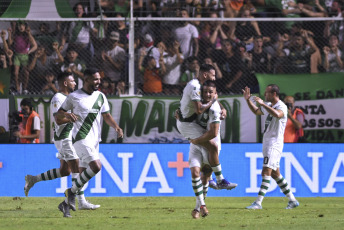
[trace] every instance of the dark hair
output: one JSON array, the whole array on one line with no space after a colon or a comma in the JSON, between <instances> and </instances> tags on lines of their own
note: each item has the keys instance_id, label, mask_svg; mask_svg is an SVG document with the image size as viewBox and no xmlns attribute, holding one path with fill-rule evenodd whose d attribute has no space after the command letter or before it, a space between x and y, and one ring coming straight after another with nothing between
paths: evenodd
<instances>
[{"instance_id":1,"label":"dark hair","mask_svg":"<svg viewBox=\"0 0 344 230\"><path fill-rule=\"evenodd\" d=\"M281 95L280 94L280 90L278 86L279 85L274 84L270 84L266 87L271 87L271 93L276 93L277 96Z\"/></svg>"},{"instance_id":2,"label":"dark hair","mask_svg":"<svg viewBox=\"0 0 344 230\"><path fill-rule=\"evenodd\" d=\"M229 43L233 48L233 42L229 39L225 39L221 41L221 44L224 45L225 43Z\"/></svg>"},{"instance_id":3,"label":"dark hair","mask_svg":"<svg viewBox=\"0 0 344 230\"><path fill-rule=\"evenodd\" d=\"M27 106L32 110L33 110L33 106L30 98L25 98L20 102L20 106Z\"/></svg>"},{"instance_id":4,"label":"dark hair","mask_svg":"<svg viewBox=\"0 0 344 230\"><path fill-rule=\"evenodd\" d=\"M77 8L77 6L81 5L84 10L84 5L80 2L76 3L73 7L73 12L75 12Z\"/></svg>"},{"instance_id":5,"label":"dark hair","mask_svg":"<svg viewBox=\"0 0 344 230\"><path fill-rule=\"evenodd\" d=\"M216 86L215 81L211 80L208 80L204 82L203 85L204 86L212 87L216 88Z\"/></svg>"},{"instance_id":6,"label":"dark hair","mask_svg":"<svg viewBox=\"0 0 344 230\"><path fill-rule=\"evenodd\" d=\"M263 36L261 35L256 35L255 34L254 39L263 39Z\"/></svg>"},{"instance_id":7,"label":"dark hair","mask_svg":"<svg viewBox=\"0 0 344 230\"><path fill-rule=\"evenodd\" d=\"M191 56L187 58L187 62L190 63L191 63L196 60L197 61L199 62L198 58L195 56Z\"/></svg>"},{"instance_id":8,"label":"dark hair","mask_svg":"<svg viewBox=\"0 0 344 230\"><path fill-rule=\"evenodd\" d=\"M79 53L77 49L76 45L73 44L69 44L67 50L66 51L67 53L71 51L75 51L75 52Z\"/></svg>"},{"instance_id":9,"label":"dark hair","mask_svg":"<svg viewBox=\"0 0 344 230\"><path fill-rule=\"evenodd\" d=\"M44 73L44 76L53 76L51 75L55 76L54 72L50 70L46 70Z\"/></svg>"},{"instance_id":10,"label":"dark hair","mask_svg":"<svg viewBox=\"0 0 344 230\"><path fill-rule=\"evenodd\" d=\"M92 76L96 73L100 71L98 69L94 67L89 67L91 68L87 68L84 72L84 77L86 78Z\"/></svg>"},{"instance_id":11,"label":"dark hair","mask_svg":"<svg viewBox=\"0 0 344 230\"><path fill-rule=\"evenodd\" d=\"M60 83L66 80L66 78L70 77L68 76L72 76L74 75L70 72L69 72L65 71L67 72L62 72L58 75L57 79L58 83Z\"/></svg>"},{"instance_id":12,"label":"dark hair","mask_svg":"<svg viewBox=\"0 0 344 230\"><path fill-rule=\"evenodd\" d=\"M200 72L208 72L212 70L215 70L214 66L213 66L209 64L202 64L200 67Z\"/></svg>"}]
</instances>

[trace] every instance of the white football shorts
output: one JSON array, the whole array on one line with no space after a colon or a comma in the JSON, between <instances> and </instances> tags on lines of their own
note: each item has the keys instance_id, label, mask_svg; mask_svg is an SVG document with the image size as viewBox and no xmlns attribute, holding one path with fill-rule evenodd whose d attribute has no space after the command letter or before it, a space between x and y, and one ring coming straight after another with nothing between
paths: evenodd
<instances>
[{"instance_id":1,"label":"white football shorts","mask_svg":"<svg viewBox=\"0 0 344 230\"><path fill-rule=\"evenodd\" d=\"M263 167L267 167L270 168L275 171L276 170L280 167L281 152L278 150L274 148L269 148L265 150L263 150L263 157L264 155L263 163Z\"/></svg>"},{"instance_id":2,"label":"white football shorts","mask_svg":"<svg viewBox=\"0 0 344 230\"><path fill-rule=\"evenodd\" d=\"M80 159L79 166L80 167L87 168L90 162L99 159L99 142L94 143L90 143L84 140L80 140L76 142L75 141L74 146L76 152Z\"/></svg>"},{"instance_id":3,"label":"white football shorts","mask_svg":"<svg viewBox=\"0 0 344 230\"><path fill-rule=\"evenodd\" d=\"M67 161L72 160L79 159L78 155L77 155L75 150L72 144L72 140L68 139L61 139L63 140L55 141L54 142L56 149L57 147L58 153L58 158L61 160Z\"/></svg>"},{"instance_id":4,"label":"white football shorts","mask_svg":"<svg viewBox=\"0 0 344 230\"><path fill-rule=\"evenodd\" d=\"M204 164L208 164L209 165L208 157L208 153L206 149L201 146L197 145L195 145L191 143L190 145L189 152L189 168L196 167L197 167L201 168Z\"/></svg>"}]
</instances>

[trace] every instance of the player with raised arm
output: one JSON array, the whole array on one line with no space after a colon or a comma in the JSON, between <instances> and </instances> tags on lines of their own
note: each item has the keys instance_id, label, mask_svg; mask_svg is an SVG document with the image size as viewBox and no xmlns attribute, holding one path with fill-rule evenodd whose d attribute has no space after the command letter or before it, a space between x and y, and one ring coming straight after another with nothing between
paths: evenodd
<instances>
[{"instance_id":1,"label":"player with raised arm","mask_svg":"<svg viewBox=\"0 0 344 230\"><path fill-rule=\"evenodd\" d=\"M289 201L286 209L290 209L298 207L299 203L295 198L287 182L280 173L280 161L284 143L284 134L287 121L287 107L279 97L280 92L279 87L275 84L271 84L266 87L264 95L267 102L266 104L260 97L254 97L253 99L258 105L257 107L251 100L250 88L246 87L242 90L245 99L251 111L257 115L264 115L264 111L268 113L265 123L265 127L263 139L263 157L264 155L262 174L262 183L256 201L246 208L249 209L262 209L262 202L265 195L269 188L271 177L275 180L284 194L288 197Z\"/></svg>"},{"instance_id":2,"label":"player with raised arm","mask_svg":"<svg viewBox=\"0 0 344 230\"><path fill-rule=\"evenodd\" d=\"M51 180L62 177L72 175L72 181L79 175L79 159L72 144L72 132L73 124L66 120L64 121L65 123L58 125L54 119L53 127L54 129L54 136L53 141L58 151L58 157L60 160L60 168L51 169L46 172L39 174L35 176L30 175L26 175L25 178L26 183L24 189L25 194L27 197L29 192L36 182L42 181ZM63 72L57 77L59 88L59 92L55 94L51 100L50 108L55 118L55 116L58 110L69 94L74 91L76 85L74 78L72 74L67 72ZM82 189L77 195L79 203L78 207L80 210L89 209L96 209L100 207L100 205L96 205L89 203L85 198ZM70 217L69 206L65 203L61 203L58 208L63 212L65 217Z\"/></svg>"},{"instance_id":3,"label":"player with raised arm","mask_svg":"<svg viewBox=\"0 0 344 230\"><path fill-rule=\"evenodd\" d=\"M80 159L79 166L83 171L73 181L72 187L65 191L66 199L64 202L68 203L70 208L75 211L75 197L78 191L92 178L99 172L102 166L99 157L99 143L101 140L101 130L102 118L110 126L116 130L118 139L123 137L123 131L114 120L110 113L110 108L106 97L102 92L98 91L101 82L101 78L98 70L94 68L85 69L84 76L84 83L82 88L70 93L58 111L56 118L59 125L66 120L73 122L73 130L72 135L74 147ZM71 109L71 113L67 112Z\"/></svg>"}]
</instances>

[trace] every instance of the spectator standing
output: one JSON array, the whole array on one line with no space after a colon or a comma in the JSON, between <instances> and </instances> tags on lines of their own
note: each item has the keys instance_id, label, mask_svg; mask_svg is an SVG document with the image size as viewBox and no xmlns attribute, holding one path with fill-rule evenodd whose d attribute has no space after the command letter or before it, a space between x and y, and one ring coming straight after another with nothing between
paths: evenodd
<instances>
[{"instance_id":1,"label":"spectator standing","mask_svg":"<svg viewBox=\"0 0 344 230\"><path fill-rule=\"evenodd\" d=\"M155 59L156 63L156 67L158 68L160 67L159 62L160 56L161 54L158 48L154 46L154 41L152 35L148 34L145 34L144 37L144 46L142 49L146 52L140 52L140 54L145 54L145 57L151 56ZM144 68L147 62L143 59L143 66Z\"/></svg>"},{"instance_id":2,"label":"spectator standing","mask_svg":"<svg viewBox=\"0 0 344 230\"><path fill-rule=\"evenodd\" d=\"M105 77L101 80L100 91L103 93L107 96L114 95L114 90L113 85L111 81L108 77Z\"/></svg>"},{"instance_id":3,"label":"spectator standing","mask_svg":"<svg viewBox=\"0 0 344 230\"><path fill-rule=\"evenodd\" d=\"M55 67L56 63L60 63L59 64L63 63L64 59L60 53L59 50L58 44L54 44L53 48L57 55L57 60L55 57L51 56L47 56L46 50L44 46L39 44L38 48L31 59L29 65L28 64L28 69L30 73L30 83L29 81L30 91L33 93L38 93L42 92L42 88L46 82L46 78L45 72L49 71Z\"/></svg>"},{"instance_id":4,"label":"spectator standing","mask_svg":"<svg viewBox=\"0 0 344 230\"><path fill-rule=\"evenodd\" d=\"M183 54L181 54L180 49L179 50L180 45L178 41L174 40L169 40L168 42L167 40L166 48L167 52L164 56L163 58L166 69L166 72L163 78L163 90L166 95L179 95L181 91L180 84L179 85L181 73L181 66L184 60Z\"/></svg>"},{"instance_id":5,"label":"spectator standing","mask_svg":"<svg viewBox=\"0 0 344 230\"><path fill-rule=\"evenodd\" d=\"M199 62L197 58L193 56L190 56L186 61L186 67L187 69L182 74L180 78L180 84L183 88L190 80L197 78L199 71L200 66Z\"/></svg>"},{"instance_id":6,"label":"spectator standing","mask_svg":"<svg viewBox=\"0 0 344 230\"><path fill-rule=\"evenodd\" d=\"M257 21L242 21L237 23L235 27L235 30L232 30L230 36L232 40L236 42L241 42L239 41L245 42L246 46L246 50L249 51L253 48L253 44L254 36L258 35L262 35L261 34ZM243 6L240 10L238 16L242 18L253 18L255 17L251 16L251 12L249 8L245 6Z\"/></svg>"},{"instance_id":7,"label":"spectator standing","mask_svg":"<svg viewBox=\"0 0 344 230\"><path fill-rule=\"evenodd\" d=\"M230 40L224 40L222 43L222 50L214 54L216 58L215 60L219 67L223 75L222 79L217 80L216 83L218 84L217 88L219 93L227 94L231 94L235 92L235 90L240 90L240 87L236 88L234 84L238 80L243 77L244 72L247 68L241 57L239 53L239 49L235 50Z\"/></svg>"},{"instance_id":8,"label":"spectator standing","mask_svg":"<svg viewBox=\"0 0 344 230\"><path fill-rule=\"evenodd\" d=\"M125 50L118 45L119 43L120 36L118 32L116 31L112 31L108 39L108 44L110 48L108 50L102 51L101 57L102 59L102 70L104 71L104 75L109 78L112 82L117 82L125 78L124 68L126 59L126 55Z\"/></svg>"},{"instance_id":9,"label":"spectator standing","mask_svg":"<svg viewBox=\"0 0 344 230\"><path fill-rule=\"evenodd\" d=\"M58 85L56 80L55 77L54 73L49 70L47 70L44 75L45 75L45 82L46 82L42 89L41 93L44 95L53 95L58 92Z\"/></svg>"},{"instance_id":10,"label":"spectator standing","mask_svg":"<svg viewBox=\"0 0 344 230\"><path fill-rule=\"evenodd\" d=\"M174 35L176 39L180 44L181 52L182 52L185 59L191 56L197 56L199 51L199 45L198 41L199 33L196 27L188 22L189 21L183 21L181 26L177 27L174 31ZM183 8L181 10L181 17L185 18L189 18L189 14L187 10Z\"/></svg>"},{"instance_id":11,"label":"spectator standing","mask_svg":"<svg viewBox=\"0 0 344 230\"><path fill-rule=\"evenodd\" d=\"M74 46L69 45L67 51L66 57L64 58L64 62L61 67L61 71L64 72L71 72L76 80L77 85L77 89L82 87L83 83L84 75L83 73L86 68L86 65L84 61L78 58L78 52L76 47Z\"/></svg>"},{"instance_id":12,"label":"spectator standing","mask_svg":"<svg viewBox=\"0 0 344 230\"><path fill-rule=\"evenodd\" d=\"M161 49L161 57L159 58L160 68L155 67L157 66L156 61L153 56L147 56L146 63L144 67L143 64L143 60L146 55L145 50L141 50L141 55L139 59L138 66L140 70L143 74L143 92L148 95L157 94L161 94L162 92L162 78L166 71L165 65L163 59L162 53L163 51Z\"/></svg>"},{"instance_id":13,"label":"spectator standing","mask_svg":"<svg viewBox=\"0 0 344 230\"><path fill-rule=\"evenodd\" d=\"M344 56L342 51L339 47L339 43L338 36L333 34L332 34L329 39L329 46L325 46L323 49L324 56L323 59L323 66L327 73L328 72L344 72L344 66L343 62L344 60Z\"/></svg>"},{"instance_id":14,"label":"spectator standing","mask_svg":"<svg viewBox=\"0 0 344 230\"><path fill-rule=\"evenodd\" d=\"M74 44L77 48L81 58L88 64L92 61L94 54L94 48L91 39L91 34L92 32L95 36L96 35L98 31L97 30L94 26L94 23L90 21L86 22L87 21L74 21L69 24L67 28L69 30L65 31L69 34L69 45ZM83 6L81 3L77 3L73 8L73 10L77 18L82 18L86 16Z\"/></svg>"},{"instance_id":15,"label":"spectator standing","mask_svg":"<svg viewBox=\"0 0 344 230\"><path fill-rule=\"evenodd\" d=\"M300 33L298 32L294 34L290 48L283 49L287 57L287 65L285 65L285 69L284 72L287 73L310 73L310 58L312 54L318 50L318 49L313 41L305 30L301 30L303 31ZM308 45L304 44L306 40Z\"/></svg>"},{"instance_id":16,"label":"spectator standing","mask_svg":"<svg viewBox=\"0 0 344 230\"><path fill-rule=\"evenodd\" d=\"M25 94L29 93L27 89L29 80L29 72L27 67L29 59L29 55L34 52L37 48L37 44L34 38L31 33L30 27L28 27L27 23L20 21L16 23L15 31L13 35L13 40L12 37L11 29L9 30L8 39L9 46L14 46L14 75L15 85L17 92L20 92L20 83L22 83L22 92ZM20 66L22 68L23 74L23 78L19 79Z\"/></svg>"},{"instance_id":17,"label":"spectator standing","mask_svg":"<svg viewBox=\"0 0 344 230\"><path fill-rule=\"evenodd\" d=\"M13 55L13 51L10 49L9 48L6 39L6 31L2 30L1 33L1 38L3 42L3 49L0 48L0 69L5 69L11 67L13 64L12 59Z\"/></svg>"}]
</instances>

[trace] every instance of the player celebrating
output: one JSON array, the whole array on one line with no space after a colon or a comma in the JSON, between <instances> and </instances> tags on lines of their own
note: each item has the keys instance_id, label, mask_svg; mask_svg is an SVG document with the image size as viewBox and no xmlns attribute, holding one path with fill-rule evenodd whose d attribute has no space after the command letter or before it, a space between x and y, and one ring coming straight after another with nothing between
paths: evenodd
<instances>
[{"instance_id":1,"label":"player celebrating","mask_svg":"<svg viewBox=\"0 0 344 230\"><path fill-rule=\"evenodd\" d=\"M176 110L179 115L179 120L177 120L177 127L180 133L187 139L195 139L203 135L206 130L195 122L197 115L201 114L212 106L217 100L217 95L208 102L209 103L203 104L201 102L201 84L208 80L215 80L215 69L212 65L206 64L201 65L198 78L192 80L188 82L183 91L183 95L180 104L180 110ZM215 142L210 140L202 143L201 142L201 146L206 148L209 153L209 162L216 176L217 182L217 187L220 189L232 189L233 185L224 178L221 171L222 171L218 156L218 147ZM221 113L222 116L226 117L226 110L222 108Z\"/></svg>"},{"instance_id":2,"label":"player celebrating","mask_svg":"<svg viewBox=\"0 0 344 230\"><path fill-rule=\"evenodd\" d=\"M204 199L205 199L208 190L209 182L212 170L208 161L209 154L205 148L201 147L201 144L210 140L213 140L217 144L219 152L221 149L220 126L221 122L220 118L221 114L221 108L218 102L216 100L209 109L204 112L204 113L197 116L197 123L207 130L203 135L195 139L190 140L189 165L191 171L192 179L192 184L196 197L196 205L195 209L191 213L193 218L197 219L201 216L204 217L208 215L208 211L206 207ZM215 97L216 93L216 86L214 81L207 80L203 85L202 91L202 95L203 103L207 103ZM230 184L232 185L229 189L235 188L238 184L232 183ZM201 178L200 175L201 171L203 172Z\"/></svg>"},{"instance_id":3,"label":"player celebrating","mask_svg":"<svg viewBox=\"0 0 344 230\"><path fill-rule=\"evenodd\" d=\"M79 172L79 159L72 144L72 132L73 124L66 120L64 120L59 126L54 119L53 128L54 126L54 136L53 140L56 147L58 151L58 157L60 160L60 169L51 169L44 173L38 174L37 176L27 175L26 174L25 179L26 183L24 189L25 195L28 196L29 191L34 185L36 183L40 181L52 180L60 177L69 176L72 171L72 180L78 176ZM50 107L54 116L55 116L57 112L61 105L69 94L74 91L76 85L74 78L72 74L67 72L63 72L57 77L59 88L59 92L55 94L51 100L51 105ZM100 207L100 205L94 205L85 200L83 191L80 191L77 195L79 203L79 210L90 209L96 209ZM65 203L61 203L58 208L62 211L64 208L64 216L69 218L69 206Z\"/></svg>"},{"instance_id":4,"label":"player celebrating","mask_svg":"<svg viewBox=\"0 0 344 230\"><path fill-rule=\"evenodd\" d=\"M274 84L271 84L266 87L264 95L265 99L268 103L266 105L261 98L255 96L254 101L261 107L257 107L250 99L251 95L250 92L250 88L246 87L242 90L245 99L251 111L257 115L264 115L265 110L268 114L265 123L265 127L263 139L263 155L264 157L262 175L262 183L256 201L246 208L249 209L263 209L261 204L265 195L269 188L271 177L276 181L282 191L288 197L289 201L286 209L290 209L298 207L299 203L295 198L287 182L280 173L279 165L284 143L284 135L287 119L287 107L279 98L280 91L278 86Z\"/></svg>"},{"instance_id":5,"label":"player celebrating","mask_svg":"<svg viewBox=\"0 0 344 230\"><path fill-rule=\"evenodd\" d=\"M115 129L119 138L123 138L123 131L114 120L109 112L110 108L106 96L98 90L101 80L98 70L94 68L85 69L84 76L84 83L82 88L70 94L66 99L58 111L57 120L58 123L68 120L73 123L73 134L72 132L74 146L80 159L79 163L82 171L73 182L73 186L65 191L66 201L71 209L75 211L75 195L86 183L100 171L101 167L101 163L99 157L99 143L101 140L101 119L102 117L107 124ZM68 110L74 111L68 114Z\"/></svg>"}]
</instances>

